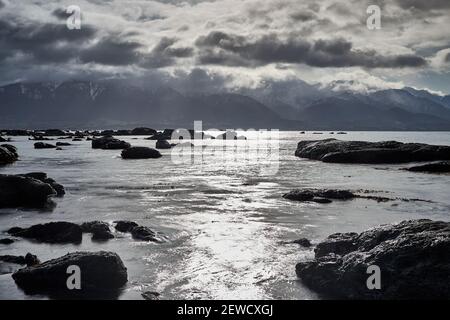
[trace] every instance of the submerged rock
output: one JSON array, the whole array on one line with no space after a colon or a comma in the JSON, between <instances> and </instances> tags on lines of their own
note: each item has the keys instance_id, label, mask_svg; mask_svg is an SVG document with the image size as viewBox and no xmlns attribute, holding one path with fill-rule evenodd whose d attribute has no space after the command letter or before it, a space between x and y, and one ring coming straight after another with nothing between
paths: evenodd
<instances>
[{"instance_id":1,"label":"submerged rock","mask_svg":"<svg viewBox=\"0 0 450 320\"><path fill-rule=\"evenodd\" d=\"M300 239L292 241L294 242L292 243L299 244L300 246L307 247L311 247L312 244L311 243L309 239L304 238L300 238Z\"/></svg>"},{"instance_id":2,"label":"submerged rock","mask_svg":"<svg viewBox=\"0 0 450 320\"><path fill-rule=\"evenodd\" d=\"M329 199L342 200L349 200L358 197L354 193L348 190L343 190L325 189L321 190L311 189L297 189L283 195L283 198L290 200L297 201L311 201L319 203L329 203L332 201Z\"/></svg>"},{"instance_id":3,"label":"submerged rock","mask_svg":"<svg viewBox=\"0 0 450 320\"><path fill-rule=\"evenodd\" d=\"M159 149L168 149L172 148L172 145L166 140L158 140L156 143L156 148Z\"/></svg>"},{"instance_id":4,"label":"submerged rock","mask_svg":"<svg viewBox=\"0 0 450 320\"><path fill-rule=\"evenodd\" d=\"M0 239L0 244L7 245L14 243L14 240L9 238L3 238L5 239Z\"/></svg>"},{"instance_id":5,"label":"submerged rock","mask_svg":"<svg viewBox=\"0 0 450 320\"><path fill-rule=\"evenodd\" d=\"M4 175L0 174L0 208L30 207L35 208L42 208L50 204L50 197L58 194L51 185L34 178L20 175Z\"/></svg>"},{"instance_id":6,"label":"submerged rock","mask_svg":"<svg viewBox=\"0 0 450 320\"><path fill-rule=\"evenodd\" d=\"M93 221L91 222L87 222L82 224L81 226L82 232L87 233L92 233L92 240L104 241L107 240L114 238L114 236L111 232L108 223L100 221Z\"/></svg>"},{"instance_id":7,"label":"submerged rock","mask_svg":"<svg viewBox=\"0 0 450 320\"><path fill-rule=\"evenodd\" d=\"M125 149L130 147L132 146L128 143L124 141L115 138L111 136L105 136L98 138L94 139L91 141L93 150L94 149L109 149L116 150Z\"/></svg>"},{"instance_id":8,"label":"submerged rock","mask_svg":"<svg viewBox=\"0 0 450 320\"><path fill-rule=\"evenodd\" d=\"M18 157L17 148L11 145L7 144L2 144L0 147L0 165L9 164L14 162L18 160Z\"/></svg>"},{"instance_id":9,"label":"submerged rock","mask_svg":"<svg viewBox=\"0 0 450 320\"><path fill-rule=\"evenodd\" d=\"M34 144L34 148L37 149L52 149L57 147L55 145L41 142L38 142Z\"/></svg>"},{"instance_id":10,"label":"submerged rock","mask_svg":"<svg viewBox=\"0 0 450 320\"><path fill-rule=\"evenodd\" d=\"M131 147L122 151L121 156L124 159L144 159L159 158L162 156L160 152L154 149L146 147Z\"/></svg>"},{"instance_id":11,"label":"submerged rock","mask_svg":"<svg viewBox=\"0 0 450 320\"><path fill-rule=\"evenodd\" d=\"M406 169L406 170L414 172L418 172L437 173L446 173L450 172L450 161L444 161L440 162L436 162L423 165L415 166Z\"/></svg>"},{"instance_id":12,"label":"submerged rock","mask_svg":"<svg viewBox=\"0 0 450 320\"><path fill-rule=\"evenodd\" d=\"M316 246L314 261L297 263L296 270L297 275L309 287L328 297L350 299L450 299L450 223L427 220L412 220L393 225L385 225L364 232L360 234L355 233L333 234ZM369 266L379 266L381 273L381 289L368 290L367 280L370 275L367 271Z\"/></svg>"},{"instance_id":13,"label":"submerged rock","mask_svg":"<svg viewBox=\"0 0 450 320\"><path fill-rule=\"evenodd\" d=\"M81 243L82 239L82 230L80 226L76 224L67 222L50 222L50 223L34 225L28 228L23 228L15 227L8 230L8 233L16 237L20 237L46 243L61 244L68 243L72 243L76 244Z\"/></svg>"},{"instance_id":14,"label":"submerged rock","mask_svg":"<svg viewBox=\"0 0 450 320\"><path fill-rule=\"evenodd\" d=\"M334 163L353 163L370 164L391 163L393 164L400 163L442 160L450 160L450 146L441 146L413 143L403 143L394 141L378 142L350 141L344 141L333 139L324 139L326 140L303 141L299 142L295 154L298 157Z\"/></svg>"},{"instance_id":15,"label":"submerged rock","mask_svg":"<svg viewBox=\"0 0 450 320\"><path fill-rule=\"evenodd\" d=\"M160 240L157 236L157 235L154 231L147 227L141 226L137 226L132 229L131 232L133 239L138 240L155 242L159 242Z\"/></svg>"},{"instance_id":16,"label":"submerged rock","mask_svg":"<svg viewBox=\"0 0 450 320\"><path fill-rule=\"evenodd\" d=\"M128 281L127 269L120 258L116 253L100 251L102 252L80 252L70 253L62 257L44 262L38 265L21 269L13 274L12 276L19 288L23 289L28 294L45 294L61 296L89 296L92 294L114 292L121 289ZM78 266L81 272L81 290L69 290L67 285L68 275L67 271L70 266Z\"/></svg>"}]
</instances>

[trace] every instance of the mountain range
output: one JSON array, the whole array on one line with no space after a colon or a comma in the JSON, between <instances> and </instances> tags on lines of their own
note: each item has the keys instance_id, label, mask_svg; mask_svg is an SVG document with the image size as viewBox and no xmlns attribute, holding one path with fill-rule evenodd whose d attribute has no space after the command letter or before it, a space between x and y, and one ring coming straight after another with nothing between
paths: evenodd
<instances>
[{"instance_id":1,"label":"mountain range","mask_svg":"<svg viewBox=\"0 0 450 320\"><path fill-rule=\"evenodd\" d=\"M204 128L275 128L289 130L388 130L433 131L450 130L450 97L433 94L428 91L411 88L378 90L363 93L308 84L302 81L270 82L255 89L224 90L213 92L190 91L186 92L181 88L166 86L132 85L124 81L104 80L95 82L87 81L71 81L59 83L15 83L0 87L0 128L17 128L38 129L54 127L63 128L92 129L125 128L142 125L158 128L175 127L192 128L194 120L202 120Z\"/></svg>"}]
</instances>

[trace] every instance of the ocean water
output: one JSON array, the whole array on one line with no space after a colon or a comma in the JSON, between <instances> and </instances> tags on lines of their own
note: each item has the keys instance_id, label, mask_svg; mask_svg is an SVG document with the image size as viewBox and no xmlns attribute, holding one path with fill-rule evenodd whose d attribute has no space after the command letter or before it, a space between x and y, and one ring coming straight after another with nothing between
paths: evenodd
<instances>
[{"instance_id":1,"label":"ocean water","mask_svg":"<svg viewBox=\"0 0 450 320\"><path fill-rule=\"evenodd\" d=\"M21 240L11 245L0 245L0 254L24 255L28 252L35 254L43 261L75 251L93 251L106 250L118 253L128 269L129 283L119 295L118 299L141 299L141 291L158 291L163 299L321 299L296 279L295 263L313 258L313 251L287 242L304 237L316 242L335 232L361 231L380 224L419 218L450 221L450 175L434 175L398 170L409 165L356 165L330 164L294 157L297 143L301 140L336 138L350 140L381 141L385 140L450 145L450 132L350 132L346 135L338 135L291 132L268 132L261 135L249 132L239 132L250 139L246 141L227 141L225 150L218 147L218 141L196 141L192 155L184 158L174 157L170 150L163 150L161 159L141 160L122 160L118 150L93 150L89 141L77 142L61 151L33 149L33 142L24 137L14 137L12 144L18 147L21 160L12 165L0 167L0 173L20 173L43 171L65 186L67 194L56 201L56 207L51 211L0 209L0 238L7 236L2 232L13 226L26 226L53 221L83 222L97 220L112 222L116 220L131 220L164 234L168 241L161 244L134 241L128 234L116 233L116 238L104 243L94 242L85 234L81 245L50 245ZM429 201L425 202L395 200L384 203L363 199L325 204L291 202L282 198L283 193L302 187L368 190L373 194L394 198L415 198ZM17 288L9 273L0 276L0 299L48 299L44 296L29 296ZM138 137L120 137L133 145L154 147L155 142Z\"/></svg>"}]
</instances>

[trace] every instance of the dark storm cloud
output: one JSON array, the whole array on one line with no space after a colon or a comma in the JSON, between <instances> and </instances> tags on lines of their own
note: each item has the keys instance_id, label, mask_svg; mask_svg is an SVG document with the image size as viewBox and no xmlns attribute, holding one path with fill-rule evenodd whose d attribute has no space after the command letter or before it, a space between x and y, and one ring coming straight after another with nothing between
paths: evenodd
<instances>
[{"instance_id":1,"label":"dark storm cloud","mask_svg":"<svg viewBox=\"0 0 450 320\"><path fill-rule=\"evenodd\" d=\"M273 34L250 40L245 37L215 31L197 39L196 44L200 50L199 63L204 64L222 64L230 66L255 66L276 63L283 63L304 64L316 67L350 67L357 66L369 68L389 68L418 67L426 65L426 61L421 56L409 55L383 56L374 51L368 51L354 50L351 42L342 39L330 40L320 40L311 42L293 37L283 40Z\"/></svg>"},{"instance_id":2,"label":"dark storm cloud","mask_svg":"<svg viewBox=\"0 0 450 320\"><path fill-rule=\"evenodd\" d=\"M450 54L449 52L446 56L445 60L446 62L450 62Z\"/></svg>"},{"instance_id":3,"label":"dark storm cloud","mask_svg":"<svg viewBox=\"0 0 450 320\"><path fill-rule=\"evenodd\" d=\"M142 62L141 61L141 66L145 68L161 68L173 65L176 63L176 58L185 58L189 57L193 55L193 48L185 47L172 47L178 41L176 38L172 38L164 37L159 42L152 50L149 54L145 55Z\"/></svg>"},{"instance_id":4,"label":"dark storm cloud","mask_svg":"<svg viewBox=\"0 0 450 320\"><path fill-rule=\"evenodd\" d=\"M2 1L3 0L0 0L0 9L1 9L6 6L5 5Z\"/></svg>"},{"instance_id":5,"label":"dark storm cloud","mask_svg":"<svg viewBox=\"0 0 450 320\"><path fill-rule=\"evenodd\" d=\"M65 25L53 24L46 23L42 24L29 24L25 25L12 21L0 20L0 45L3 49L3 54L0 53L0 59L15 56L19 54L31 56L35 62L62 62L67 61L74 57L78 51L78 47L84 42L92 38L96 32L92 27L86 26L80 30L68 30Z\"/></svg>"},{"instance_id":6,"label":"dark storm cloud","mask_svg":"<svg viewBox=\"0 0 450 320\"><path fill-rule=\"evenodd\" d=\"M414 9L424 10L443 9L450 8L450 1L448 0L396 0L400 7L404 9L409 9L416 8Z\"/></svg>"},{"instance_id":7,"label":"dark storm cloud","mask_svg":"<svg viewBox=\"0 0 450 320\"><path fill-rule=\"evenodd\" d=\"M80 54L80 60L84 63L96 63L106 65L115 66L132 65L139 61L139 54L137 50L143 46L140 43L123 41L115 37L107 37L102 39L94 45L81 51Z\"/></svg>"}]
</instances>

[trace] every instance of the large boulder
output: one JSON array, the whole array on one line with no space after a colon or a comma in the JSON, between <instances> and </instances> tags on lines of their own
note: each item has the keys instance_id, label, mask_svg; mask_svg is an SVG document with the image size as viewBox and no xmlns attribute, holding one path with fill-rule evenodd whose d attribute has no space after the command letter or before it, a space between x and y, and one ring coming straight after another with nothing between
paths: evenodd
<instances>
[{"instance_id":1,"label":"large boulder","mask_svg":"<svg viewBox=\"0 0 450 320\"><path fill-rule=\"evenodd\" d=\"M172 145L166 140L158 140L156 143L156 148L159 149L171 149Z\"/></svg>"},{"instance_id":2,"label":"large boulder","mask_svg":"<svg viewBox=\"0 0 450 320\"><path fill-rule=\"evenodd\" d=\"M440 162L435 162L417 166L413 166L406 169L406 170L414 172L436 173L446 173L450 172L450 161L442 161Z\"/></svg>"},{"instance_id":3,"label":"large boulder","mask_svg":"<svg viewBox=\"0 0 450 320\"><path fill-rule=\"evenodd\" d=\"M350 141L344 141L333 139L305 141L299 142L295 154L298 157L333 163L355 163L368 164L391 163L393 164L400 163L442 160L450 160L450 146L442 146L413 143L403 143L394 141L378 142Z\"/></svg>"},{"instance_id":4,"label":"large boulder","mask_svg":"<svg viewBox=\"0 0 450 320\"><path fill-rule=\"evenodd\" d=\"M18 157L17 148L11 145L7 144L2 144L0 147L0 165L9 164L14 162L18 160Z\"/></svg>"},{"instance_id":5,"label":"large boulder","mask_svg":"<svg viewBox=\"0 0 450 320\"><path fill-rule=\"evenodd\" d=\"M0 174L0 208L28 207L37 208L42 208L50 204L50 197L58 195L53 187L49 184L33 178L19 175L6 175Z\"/></svg>"},{"instance_id":6,"label":"large boulder","mask_svg":"<svg viewBox=\"0 0 450 320\"><path fill-rule=\"evenodd\" d=\"M115 253L102 251L100 252L80 252L70 253L62 257L44 262L38 265L25 268L15 272L12 276L19 288L23 289L28 294L44 294L69 297L89 297L100 293L100 297L107 297L109 293L118 291L128 282L127 270L119 256ZM70 290L67 285L69 275L68 270L70 266L75 266L79 268L81 272L81 289Z\"/></svg>"},{"instance_id":7,"label":"large boulder","mask_svg":"<svg viewBox=\"0 0 450 320\"><path fill-rule=\"evenodd\" d=\"M122 151L121 156L124 159L142 159L159 158L162 156L160 152L154 149L146 147L131 147Z\"/></svg>"},{"instance_id":8,"label":"large boulder","mask_svg":"<svg viewBox=\"0 0 450 320\"><path fill-rule=\"evenodd\" d=\"M427 220L412 220L393 225L385 225L364 232L360 234L355 233L333 234L316 246L314 260L297 264L296 273L307 286L330 298L353 299L450 299L450 223ZM367 280L371 274L367 272L370 266L379 266L381 274L381 289L368 289Z\"/></svg>"},{"instance_id":9,"label":"large boulder","mask_svg":"<svg viewBox=\"0 0 450 320\"><path fill-rule=\"evenodd\" d=\"M114 138L111 136L105 136L92 140L92 148L95 149L108 149L117 150L129 148L131 145L128 143L124 141Z\"/></svg>"},{"instance_id":10,"label":"large boulder","mask_svg":"<svg viewBox=\"0 0 450 320\"><path fill-rule=\"evenodd\" d=\"M131 135L153 135L157 133L158 132L154 129L142 127L138 127L140 128L136 128L131 131Z\"/></svg>"},{"instance_id":11,"label":"large boulder","mask_svg":"<svg viewBox=\"0 0 450 320\"><path fill-rule=\"evenodd\" d=\"M53 244L58 243L62 244L67 243L72 243L76 244L81 243L82 239L82 230L80 226L76 224L67 222L50 222L50 223L34 225L28 228L23 228L15 227L8 230L8 233L16 237L20 237L37 241L45 243L51 243Z\"/></svg>"}]
</instances>

